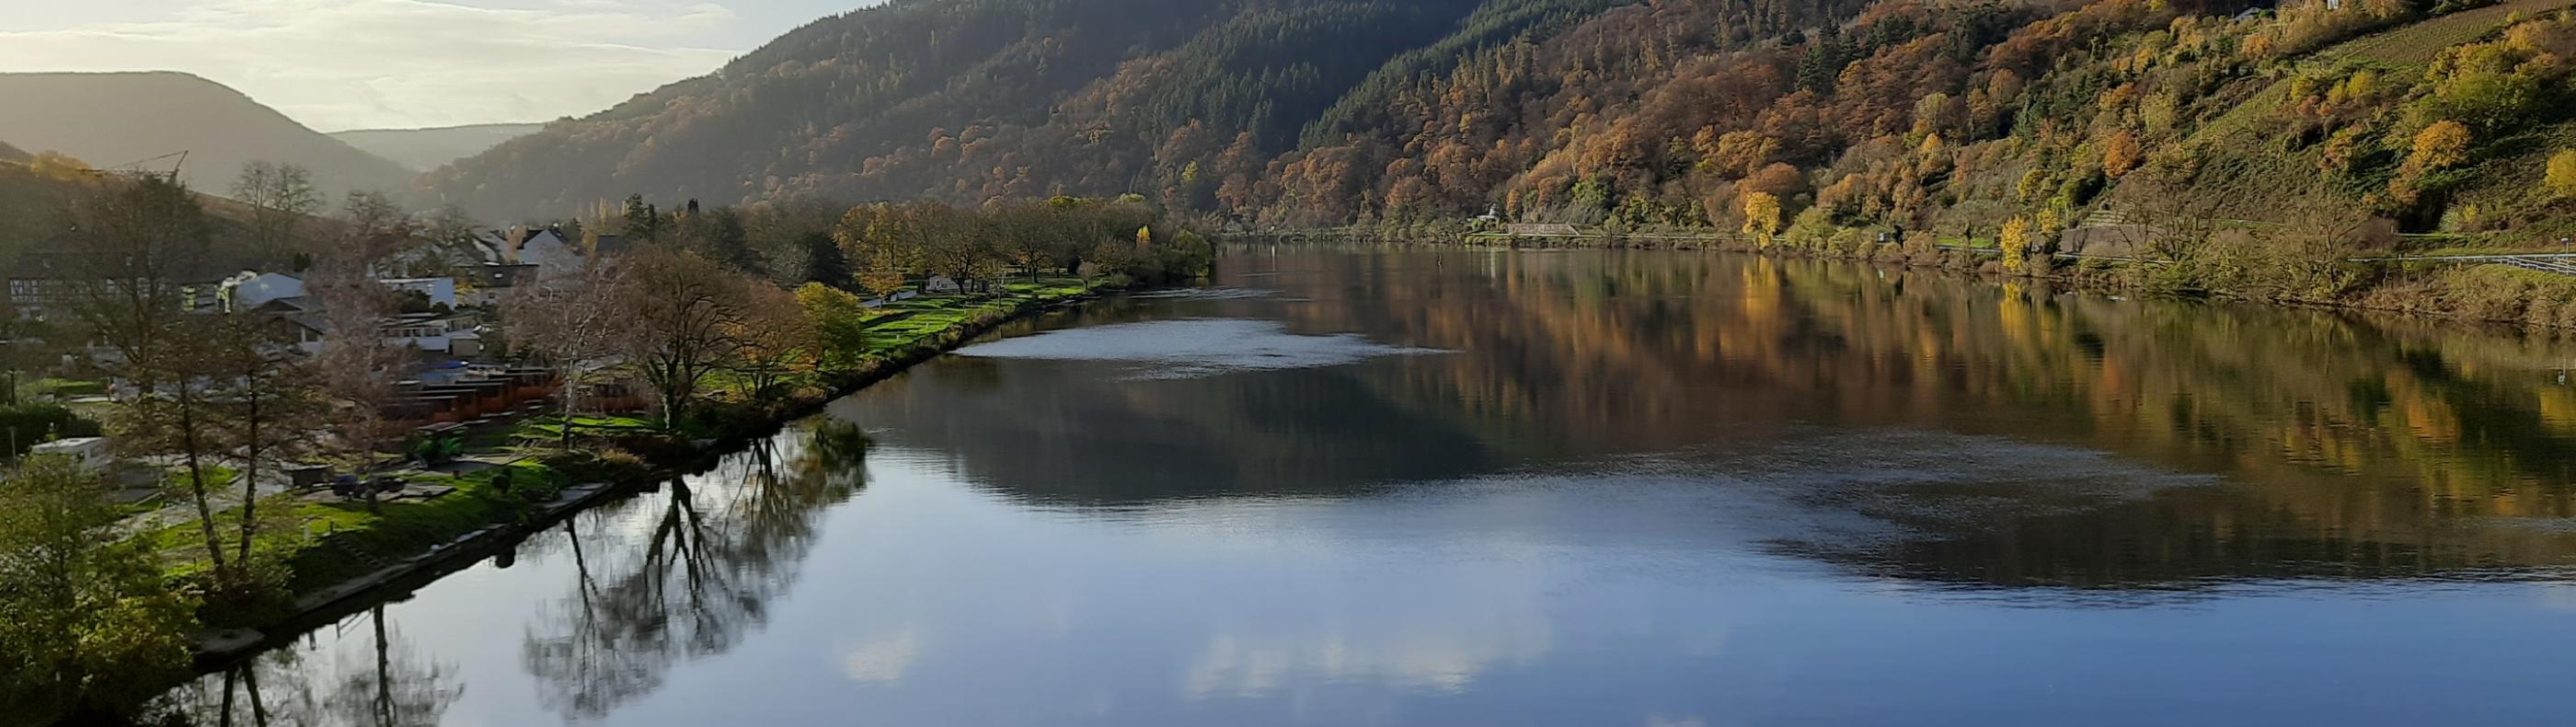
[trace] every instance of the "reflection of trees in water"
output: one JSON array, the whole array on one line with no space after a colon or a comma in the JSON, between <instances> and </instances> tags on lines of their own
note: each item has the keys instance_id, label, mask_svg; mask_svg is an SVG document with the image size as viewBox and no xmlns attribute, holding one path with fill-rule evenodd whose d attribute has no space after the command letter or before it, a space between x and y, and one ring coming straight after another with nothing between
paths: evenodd
<instances>
[{"instance_id":1,"label":"reflection of trees in water","mask_svg":"<svg viewBox=\"0 0 2576 727\"><path fill-rule=\"evenodd\" d=\"M1358 332L1380 342L1459 351L1372 364L1174 381L1122 381L1076 362L1017 362L996 371L930 366L916 382L867 392L851 408L913 444L951 453L978 482L1027 499L1120 504L1203 497L1370 494L1386 483L1482 475L1526 463L1590 462L1733 446L1757 458L1816 431L1923 431L2109 455L2147 470L2219 476L2225 486L2151 487L2065 506L2068 474L2034 460L1994 478L1953 478L1864 500L1974 515L1915 526L1898 512L1862 511L1926 534L1903 544L1803 543L1789 551L1902 577L1978 584L2197 587L2219 577L2429 577L2576 559L2576 539L2562 529L2474 524L2475 518L2552 520L2576 514L2576 389L2551 371L2576 361L2576 345L2413 322L2365 323L2340 314L2161 301L2118 301L1862 264L1643 251L1555 254L1287 253L1232 262L1289 273L1245 282L1286 288L1268 300L1178 303L1141 317L1278 316L1296 333ZM1140 317L1130 309L1104 312L1099 323ZM1987 507L1989 499L2032 503L2029 509ZM1845 514L1848 503L1799 501Z\"/></svg>"},{"instance_id":2,"label":"reflection of trees in water","mask_svg":"<svg viewBox=\"0 0 2576 727\"><path fill-rule=\"evenodd\" d=\"M423 658L396 658L397 654L409 654L408 649L395 649L384 616L383 605L370 609L374 661L370 667L347 673L322 703L338 724L378 727L425 727L438 724L446 708L463 693L463 686L446 684L447 668Z\"/></svg>"},{"instance_id":3,"label":"reflection of trees in water","mask_svg":"<svg viewBox=\"0 0 2576 727\"><path fill-rule=\"evenodd\" d=\"M855 426L817 419L790 460L781 464L780 441L766 440L727 460L693 485L685 479L673 482L639 541L597 531L605 517L576 518L564 525L576 569L572 590L529 628L521 652L547 706L570 717L599 717L661 685L669 669L684 659L720 653L733 647L748 630L764 622L770 600L787 591L812 545L817 513L852 496L864 486L865 437Z\"/></svg>"},{"instance_id":4,"label":"reflection of trees in water","mask_svg":"<svg viewBox=\"0 0 2576 727\"><path fill-rule=\"evenodd\" d=\"M427 657L387 624L382 604L364 616L369 638L362 654L343 640L330 679L316 674L307 649L281 648L176 691L165 699L161 723L204 727L429 727L439 724L447 708L463 694L464 686L457 681L452 668Z\"/></svg>"},{"instance_id":5,"label":"reflection of trees in water","mask_svg":"<svg viewBox=\"0 0 2576 727\"><path fill-rule=\"evenodd\" d=\"M894 433L892 443L950 452L973 481L993 485L1000 493L1034 501L1108 505L1233 495L1347 496L1376 491L1391 483L1458 476L1486 470L1499 457L1462 428L1431 418L1433 412L1389 402L1344 368L1288 369L1247 376L1127 382L1088 363L1053 361L1032 364L950 356L924 367L905 385L868 391L848 405Z\"/></svg>"},{"instance_id":6,"label":"reflection of trees in water","mask_svg":"<svg viewBox=\"0 0 2576 727\"><path fill-rule=\"evenodd\" d=\"M1506 255L1451 276L1413 274L1363 258L1327 255L1311 263L1325 286L1363 297L1354 305L1293 308L1302 326L1361 331L1407 344L1481 351L1481 355L1409 359L1404 375L1373 378L1387 401L1522 427L1521 440L1556 439L1577 452L1657 451L1775 436L1781 422L1934 430L2107 451L2168 468L2228 474L2229 486L2173 489L2071 513L1997 519L1866 555L1865 567L1902 576L1991 584L2187 585L2215 576L2407 575L2565 562L2576 540L2538 528L2468 527L2468 517L2559 518L2576 512L2576 389L2547 375L2576 355L2564 344L2405 321L2373 326L2338 314L2168 302L2119 302L1863 265L1688 254L1607 253L1594 255ZM1996 492L1959 488L1910 493L1936 508L1945 495L1969 505ZM2008 497L2049 497L2052 473L2032 465L2031 488Z\"/></svg>"}]
</instances>

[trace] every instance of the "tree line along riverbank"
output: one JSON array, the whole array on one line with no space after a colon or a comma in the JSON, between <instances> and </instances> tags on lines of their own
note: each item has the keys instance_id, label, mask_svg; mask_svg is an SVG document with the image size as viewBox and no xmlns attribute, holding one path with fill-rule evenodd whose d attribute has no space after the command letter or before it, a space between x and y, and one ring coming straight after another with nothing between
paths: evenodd
<instances>
[{"instance_id":1,"label":"tree line along riverbank","mask_svg":"<svg viewBox=\"0 0 2576 727\"><path fill-rule=\"evenodd\" d=\"M1228 240L1315 239L1413 242L1468 246L1718 250L1876 262L2009 279L2039 280L2107 293L2235 300L2280 305L2377 311L2559 331L2576 330L2576 276L2514 266L2455 251L2429 250L2410 256L2286 255L2267 245L2247 245L2229 229L2247 225L2211 221L2205 231L2226 239L2216 244L2179 247L2137 244L2138 255L2077 255L2031 240L2037 230L2007 225L1983 237L1947 236L1927 232L1833 227L1783 230L1768 235L1692 227L1515 231L1503 225L1447 223L1256 230L1229 234ZM2366 218L2330 223L2338 231L2314 234L2374 235Z\"/></svg>"},{"instance_id":2,"label":"tree line along riverbank","mask_svg":"<svg viewBox=\"0 0 2576 727\"><path fill-rule=\"evenodd\" d=\"M92 253L63 259L78 268L57 315L18 328L87 358L106 395L83 409L100 420L120 456L151 464L174 505L152 514L107 501L100 474L60 456L25 456L0 473L0 704L0 725L117 718L189 676L192 658L256 647L257 633L368 595L371 587L435 573L452 559L635 485L691 468L869 383L944 351L1004 321L1122 287L1196 278L1208 269L1213 247L1134 199L1058 199L969 210L935 204L865 205L818 217L789 239L809 252L801 265L762 266L742 222L764 213L691 204L666 212L640 201L588 221L586 239L623 234L622 253L591 252L586 263L501 295L486 312L515 362L553 368L546 408L427 436L402 414L396 380L414 374L418 355L370 335L343 336L311 351L282 336L279 315L196 305L178 262L257 235L221 239L238 222L216 219L181 185L149 178L100 184L63 215ZM314 294L327 297L340 331L373 331L393 308L381 277L438 256L419 219L357 200L358 213L329 221L296 212ZM363 479L329 488L270 489L286 466L321 463Z\"/></svg>"}]
</instances>

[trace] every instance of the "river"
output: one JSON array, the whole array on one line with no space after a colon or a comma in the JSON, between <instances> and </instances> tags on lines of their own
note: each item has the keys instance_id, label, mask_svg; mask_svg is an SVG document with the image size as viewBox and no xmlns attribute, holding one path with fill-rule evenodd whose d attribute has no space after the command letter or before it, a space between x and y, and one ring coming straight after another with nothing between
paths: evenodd
<instances>
[{"instance_id":1,"label":"river","mask_svg":"<svg viewBox=\"0 0 2576 727\"><path fill-rule=\"evenodd\" d=\"M201 724L386 725L1995 725L2570 724L2576 714L2565 680L2576 664L2575 346L2468 326L2220 304L2126 300L1861 264L1688 252L1233 247L1209 286L1127 296L1015 326L848 398L718 468L579 515L516 549L176 692L166 701Z\"/></svg>"}]
</instances>

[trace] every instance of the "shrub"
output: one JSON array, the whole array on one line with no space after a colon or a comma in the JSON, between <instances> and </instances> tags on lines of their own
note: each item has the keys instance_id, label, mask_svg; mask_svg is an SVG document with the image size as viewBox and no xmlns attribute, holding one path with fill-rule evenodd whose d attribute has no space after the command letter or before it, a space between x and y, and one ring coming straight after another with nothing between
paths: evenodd
<instances>
[{"instance_id":1,"label":"shrub","mask_svg":"<svg viewBox=\"0 0 2576 727\"><path fill-rule=\"evenodd\" d=\"M0 460L13 460L39 443L59 438L99 436L101 429L97 422L81 417L63 406L52 404L28 404L14 407L0 407L0 448Z\"/></svg>"},{"instance_id":2,"label":"shrub","mask_svg":"<svg viewBox=\"0 0 2576 727\"><path fill-rule=\"evenodd\" d=\"M2576 199L2576 149L2562 150L2551 156L2547 163L2545 178L2545 187L2555 199Z\"/></svg>"}]
</instances>

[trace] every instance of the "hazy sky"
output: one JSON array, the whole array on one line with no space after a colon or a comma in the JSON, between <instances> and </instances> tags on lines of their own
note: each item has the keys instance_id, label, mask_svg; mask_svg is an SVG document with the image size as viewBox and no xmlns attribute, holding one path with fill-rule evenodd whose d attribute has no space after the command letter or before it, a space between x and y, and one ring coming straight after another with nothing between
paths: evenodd
<instances>
[{"instance_id":1,"label":"hazy sky","mask_svg":"<svg viewBox=\"0 0 2576 727\"><path fill-rule=\"evenodd\" d=\"M763 41L815 18L883 0L160 0L0 0L11 8L0 16L0 71L182 70L224 83L319 130L544 120L596 111L661 84L705 73Z\"/></svg>"}]
</instances>

